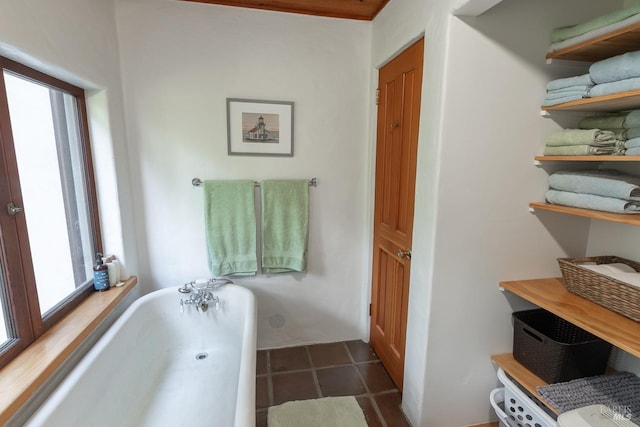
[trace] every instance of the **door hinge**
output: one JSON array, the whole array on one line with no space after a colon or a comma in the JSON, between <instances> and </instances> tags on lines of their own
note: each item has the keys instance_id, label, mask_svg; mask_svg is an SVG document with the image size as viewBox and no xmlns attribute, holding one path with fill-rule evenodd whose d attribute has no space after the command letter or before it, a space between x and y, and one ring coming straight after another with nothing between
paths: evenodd
<instances>
[{"instance_id":1,"label":"door hinge","mask_svg":"<svg viewBox=\"0 0 640 427\"><path fill-rule=\"evenodd\" d=\"M372 306L373 305L369 304L369 316L373 315L372 314Z\"/></svg>"},{"instance_id":2,"label":"door hinge","mask_svg":"<svg viewBox=\"0 0 640 427\"><path fill-rule=\"evenodd\" d=\"M379 100L380 90L378 89L376 89L376 105L379 105Z\"/></svg>"}]
</instances>

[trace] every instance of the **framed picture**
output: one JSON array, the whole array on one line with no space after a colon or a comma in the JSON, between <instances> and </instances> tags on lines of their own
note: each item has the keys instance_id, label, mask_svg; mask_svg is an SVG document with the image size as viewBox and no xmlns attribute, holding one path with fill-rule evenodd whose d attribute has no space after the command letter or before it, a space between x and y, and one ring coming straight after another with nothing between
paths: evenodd
<instances>
[{"instance_id":1,"label":"framed picture","mask_svg":"<svg viewBox=\"0 0 640 427\"><path fill-rule=\"evenodd\" d=\"M227 119L228 155L265 156L293 156L293 102L256 100L227 98Z\"/></svg>"}]
</instances>

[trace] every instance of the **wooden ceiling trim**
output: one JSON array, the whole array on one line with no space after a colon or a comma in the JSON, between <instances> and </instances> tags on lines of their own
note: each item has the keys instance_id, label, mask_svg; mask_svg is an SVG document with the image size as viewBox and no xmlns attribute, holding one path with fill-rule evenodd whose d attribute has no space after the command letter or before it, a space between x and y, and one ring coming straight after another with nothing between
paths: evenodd
<instances>
[{"instance_id":1,"label":"wooden ceiling trim","mask_svg":"<svg viewBox=\"0 0 640 427\"><path fill-rule=\"evenodd\" d=\"M391 0L180 0L184 1L204 3L247 8L318 16L371 21L384 7Z\"/></svg>"}]
</instances>

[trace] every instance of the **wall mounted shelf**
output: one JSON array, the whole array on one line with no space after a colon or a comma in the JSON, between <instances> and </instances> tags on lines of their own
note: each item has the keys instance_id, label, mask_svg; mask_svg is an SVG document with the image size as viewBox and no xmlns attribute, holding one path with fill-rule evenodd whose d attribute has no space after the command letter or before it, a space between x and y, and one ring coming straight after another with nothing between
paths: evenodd
<instances>
[{"instance_id":1,"label":"wall mounted shelf","mask_svg":"<svg viewBox=\"0 0 640 427\"><path fill-rule=\"evenodd\" d=\"M635 356L640 358L640 323L612 311L600 305L572 293L565 289L563 278L548 278L540 279L500 282L500 288L519 296L532 303L556 315L593 334L619 348Z\"/></svg>"},{"instance_id":2,"label":"wall mounted shelf","mask_svg":"<svg viewBox=\"0 0 640 427\"><path fill-rule=\"evenodd\" d=\"M572 111L595 112L612 112L636 109L640 104L640 88L628 91L613 94L590 98L585 98L554 105L541 107L543 111Z\"/></svg>"},{"instance_id":3,"label":"wall mounted shelf","mask_svg":"<svg viewBox=\"0 0 640 427\"><path fill-rule=\"evenodd\" d=\"M562 278L539 279L500 282L500 290L510 292L542 308L591 333L634 356L640 358L640 323L612 311L577 295L571 293L566 289ZM548 63L554 59L573 60L593 62L640 49L640 22L545 55ZM600 112L622 111L640 108L640 89L598 97L582 99L542 108L541 115L546 116L555 111ZM512 354L492 355L491 360L528 391L548 407L553 410L538 394L536 388L547 384L513 358ZM544 203L529 203L529 208L533 213L537 210L554 212L632 225L640 225L640 215L628 214L617 214ZM547 161L582 162L640 162L640 156L536 156L533 164L538 166Z\"/></svg>"},{"instance_id":4,"label":"wall mounted shelf","mask_svg":"<svg viewBox=\"0 0 640 427\"><path fill-rule=\"evenodd\" d=\"M546 203L542 202L538 203L534 202L529 204L530 208L534 212L538 210L548 211L573 215L589 218L631 225L640 226L640 214L619 214L607 212L584 209L560 205Z\"/></svg>"},{"instance_id":5,"label":"wall mounted shelf","mask_svg":"<svg viewBox=\"0 0 640 427\"><path fill-rule=\"evenodd\" d=\"M513 358L513 354L507 354L492 355L491 359L495 364L503 369L507 374L550 409L557 414L558 412L552 406L545 402L537 392L536 388L538 387L547 385L547 383L534 374Z\"/></svg>"},{"instance_id":6,"label":"wall mounted shelf","mask_svg":"<svg viewBox=\"0 0 640 427\"><path fill-rule=\"evenodd\" d=\"M635 155L633 156L620 156L598 155L592 155L588 156L536 156L533 160L541 162L546 161L566 161L577 162L575 161L584 162L635 162L640 161L640 156Z\"/></svg>"},{"instance_id":7,"label":"wall mounted shelf","mask_svg":"<svg viewBox=\"0 0 640 427\"><path fill-rule=\"evenodd\" d=\"M637 50L640 45L640 23L635 23L624 28L602 35L572 46L546 54L546 59L561 59L594 62L631 51Z\"/></svg>"},{"instance_id":8,"label":"wall mounted shelf","mask_svg":"<svg viewBox=\"0 0 640 427\"><path fill-rule=\"evenodd\" d=\"M537 279L500 282L501 291L508 291L552 313L589 332L636 357L640 357L640 323L618 314L604 307L572 293L565 289L563 278ZM557 413L555 409L541 398L536 389L548 384L514 359L512 353L492 355L491 360L523 387L550 409Z\"/></svg>"}]
</instances>

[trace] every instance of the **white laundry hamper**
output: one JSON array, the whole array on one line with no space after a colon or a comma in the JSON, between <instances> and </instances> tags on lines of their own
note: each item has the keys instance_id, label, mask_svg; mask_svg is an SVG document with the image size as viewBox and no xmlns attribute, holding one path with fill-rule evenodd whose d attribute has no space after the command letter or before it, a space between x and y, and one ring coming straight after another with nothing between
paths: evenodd
<instances>
[{"instance_id":1,"label":"white laundry hamper","mask_svg":"<svg viewBox=\"0 0 640 427\"><path fill-rule=\"evenodd\" d=\"M549 415L512 382L500 367L498 370L498 378L504 386L493 390L490 395L490 401L500 421L500 427L556 427L556 421Z\"/></svg>"},{"instance_id":2,"label":"white laundry hamper","mask_svg":"<svg viewBox=\"0 0 640 427\"><path fill-rule=\"evenodd\" d=\"M507 423L508 417L504 410L504 387L500 387L495 389L491 391L490 396L490 402L495 411L500 423L500 427L511 427Z\"/></svg>"}]
</instances>

